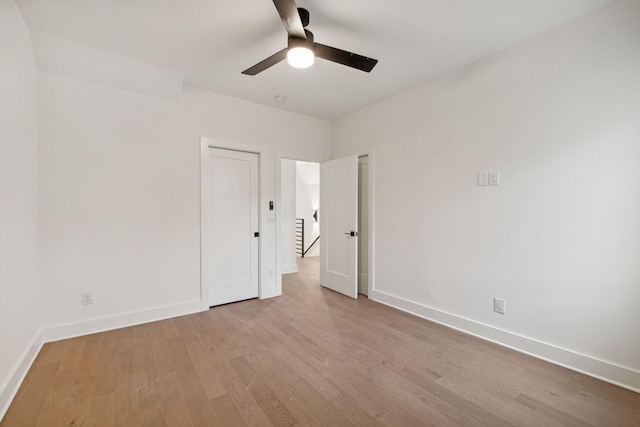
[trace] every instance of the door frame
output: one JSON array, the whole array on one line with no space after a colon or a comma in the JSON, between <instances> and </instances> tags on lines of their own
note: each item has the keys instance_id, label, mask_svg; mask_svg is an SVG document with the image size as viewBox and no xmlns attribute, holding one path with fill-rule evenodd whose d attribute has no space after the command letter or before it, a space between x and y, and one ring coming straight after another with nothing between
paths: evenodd
<instances>
[{"instance_id":1,"label":"door frame","mask_svg":"<svg viewBox=\"0 0 640 427\"><path fill-rule=\"evenodd\" d=\"M214 148L253 153L258 155L258 226L260 235L258 245L258 298L263 299L274 295L265 289L265 280L263 280L263 252L268 249L263 238L263 232L265 228L263 221L264 211L263 207L264 193L263 187L264 171L265 154L263 149L255 146L235 144L201 136L200 145L200 293L201 311L209 310L210 295L209 284L211 277L211 266L209 262L210 247L208 214L211 200L209 196L211 190L208 178L211 172L211 166L208 156L208 148Z\"/></svg>"},{"instance_id":2,"label":"door frame","mask_svg":"<svg viewBox=\"0 0 640 427\"><path fill-rule=\"evenodd\" d=\"M375 287L375 268L374 261L375 235L374 212L375 190L375 151L373 147L348 153L341 153L339 157L323 158L314 157L297 153L285 152L276 151L276 200L279 207L281 200L281 160L286 159L320 163L351 155L355 155L359 157L368 156L368 201L367 205L368 229L367 228L368 236L367 254L368 260L368 299L373 299ZM282 274L280 262L282 258L281 249L281 232L282 226L278 215L276 218L276 264L277 278L281 290Z\"/></svg>"}]
</instances>

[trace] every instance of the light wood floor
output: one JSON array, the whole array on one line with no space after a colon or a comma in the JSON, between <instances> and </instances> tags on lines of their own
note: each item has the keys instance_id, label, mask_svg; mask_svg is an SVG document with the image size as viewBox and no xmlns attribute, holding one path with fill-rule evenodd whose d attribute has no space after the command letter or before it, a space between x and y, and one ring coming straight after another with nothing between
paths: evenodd
<instances>
[{"instance_id":1,"label":"light wood floor","mask_svg":"<svg viewBox=\"0 0 640 427\"><path fill-rule=\"evenodd\" d=\"M441 426L455 425L518 426L640 426L640 395L538 360L409 315L362 298L353 300L320 287L317 281L317 259L309 258L300 266L300 273L284 276L284 296L263 301L253 300L214 308L208 312L47 344L42 350L0 426L106 425L111 426L271 426L309 425L314 426L374 425Z\"/></svg>"}]
</instances>

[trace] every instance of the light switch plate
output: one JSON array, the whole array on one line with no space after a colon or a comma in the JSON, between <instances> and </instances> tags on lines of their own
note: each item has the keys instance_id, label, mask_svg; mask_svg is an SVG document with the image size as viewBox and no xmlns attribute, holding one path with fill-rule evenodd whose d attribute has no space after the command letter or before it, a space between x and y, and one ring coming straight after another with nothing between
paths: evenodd
<instances>
[{"instance_id":1,"label":"light switch plate","mask_svg":"<svg viewBox=\"0 0 640 427\"><path fill-rule=\"evenodd\" d=\"M498 171L489 171L488 174L488 185L499 185L500 181L500 172Z\"/></svg>"},{"instance_id":2,"label":"light switch plate","mask_svg":"<svg viewBox=\"0 0 640 427\"><path fill-rule=\"evenodd\" d=\"M276 218L276 216L275 212L272 211L268 211L267 214L267 222L275 222Z\"/></svg>"},{"instance_id":3,"label":"light switch plate","mask_svg":"<svg viewBox=\"0 0 640 427\"><path fill-rule=\"evenodd\" d=\"M480 186L487 186L488 184L488 173L486 172L479 172L477 176L477 185Z\"/></svg>"}]
</instances>

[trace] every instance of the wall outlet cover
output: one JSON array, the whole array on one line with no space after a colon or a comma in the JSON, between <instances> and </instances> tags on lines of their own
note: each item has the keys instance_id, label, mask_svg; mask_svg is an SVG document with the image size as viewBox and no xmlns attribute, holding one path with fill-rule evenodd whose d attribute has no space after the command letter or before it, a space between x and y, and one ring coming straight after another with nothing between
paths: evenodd
<instances>
[{"instance_id":1,"label":"wall outlet cover","mask_svg":"<svg viewBox=\"0 0 640 427\"><path fill-rule=\"evenodd\" d=\"M93 297L92 292L86 292L82 293L82 304L84 305L88 305L93 304Z\"/></svg>"}]
</instances>

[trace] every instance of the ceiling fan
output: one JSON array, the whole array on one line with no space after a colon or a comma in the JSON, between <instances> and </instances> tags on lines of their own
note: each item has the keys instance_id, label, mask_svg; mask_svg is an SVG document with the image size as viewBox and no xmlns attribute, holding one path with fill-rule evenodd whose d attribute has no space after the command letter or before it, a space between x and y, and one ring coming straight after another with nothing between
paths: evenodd
<instances>
[{"instance_id":1,"label":"ceiling fan","mask_svg":"<svg viewBox=\"0 0 640 427\"><path fill-rule=\"evenodd\" d=\"M367 72L371 72L378 60L314 42L314 34L305 28L309 23L309 12L303 8L297 8L295 0L272 0L280 16L288 34L288 47L267 58L241 73L247 75L255 75L287 58L290 65L299 68L306 68L312 65L315 57L317 57L344 65Z\"/></svg>"}]
</instances>

